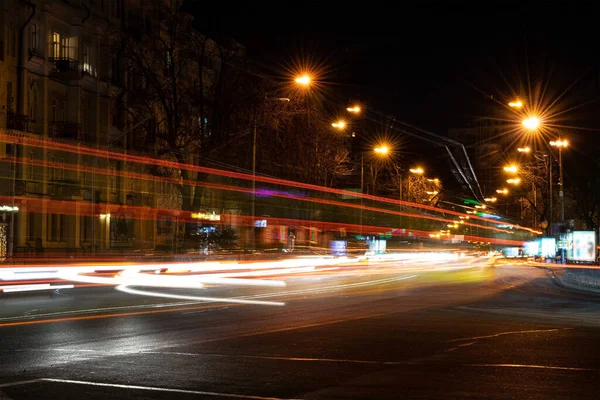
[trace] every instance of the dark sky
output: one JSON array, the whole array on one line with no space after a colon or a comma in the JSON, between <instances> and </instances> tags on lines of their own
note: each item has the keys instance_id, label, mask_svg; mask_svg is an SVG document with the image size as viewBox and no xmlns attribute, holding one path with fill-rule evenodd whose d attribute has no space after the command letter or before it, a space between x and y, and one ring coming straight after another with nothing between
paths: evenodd
<instances>
[{"instance_id":1,"label":"dark sky","mask_svg":"<svg viewBox=\"0 0 600 400\"><path fill-rule=\"evenodd\" d=\"M362 98L369 107L442 135L451 127L462 126L470 117L481 116L505 118L510 114L495 101L506 103L512 96L511 87L524 97L546 87L545 100L555 99L566 90L553 108L560 110L574 109L561 115L561 124L579 128L574 144L578 151L593 157L589 144L595 144L598 131L590 130L600 127L598 100L597 64L600 53L600 12L589 2L532 3L526 6L508 2L484 2L479 6L458 1L438 2L425 1L411 2L359 2L354 6L349 2L282 2L204 1L196 3L195 16L199 30L214 37L231 36L246 46L250 57L271 69L274 75L283 77L284 67L306 60L320 64L327 72L323 79L338 98ZM532 92L527 90L529 80Z\"/></svg>"}]
</instances>

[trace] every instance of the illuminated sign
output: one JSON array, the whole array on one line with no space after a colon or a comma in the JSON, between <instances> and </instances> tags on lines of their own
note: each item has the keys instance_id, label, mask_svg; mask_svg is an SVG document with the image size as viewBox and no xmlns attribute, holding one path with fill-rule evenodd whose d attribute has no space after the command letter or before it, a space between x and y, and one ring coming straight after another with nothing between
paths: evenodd
<instances>
[{"instance_id":1,"label":"illuminated sign","mask_svg":"<svg viewBox=\"0 0 600 400\"><path fill-rule=\"evenodd\" d=\"M267 227L267 220L256 220L254 223L254 227L259 228L263 228Z\"/></svg>"},{"instance_id":2,"label":"illuminated sign","mask_svg":"<svg viewBox=\"0 0 600 400\"><path fill-rule=\"evenodd\" d=\"M1 205L0 208L0 212L15 212L19 211L19 208L16 206Z\"/></svg>"},{"instance_id":3,"label":"illuminated sign","mask_svg":"<svg viewBox=\"0 0 600 400\"><path fill-rule=\"evenodd\" d=\"M204 220L213 221L220 221L221 217L220 215L212 213L213 214L207 213L192 213L191 216L192 218Z\"/></svg>"},{"instance_id":4,"label":"illuminated sign","mask_svg":"<svg viewBox=\"0 0 600 400\"><path fill-rule=\"evenodd\" d=\"M595 261L596 257L596 236L594 231L573 231L571 235L572 238L571 247L567 253L567 257L569 260L591 262Z\"/></svg>"}]
</instances>

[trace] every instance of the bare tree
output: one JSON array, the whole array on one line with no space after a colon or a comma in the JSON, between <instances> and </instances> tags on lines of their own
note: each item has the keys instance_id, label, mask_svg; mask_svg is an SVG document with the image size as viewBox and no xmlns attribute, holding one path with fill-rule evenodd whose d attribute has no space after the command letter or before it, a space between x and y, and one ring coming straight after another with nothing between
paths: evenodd
<instances>
[{"instance_id":1,"label":"bare tree","mask_svg":"<svg viewBox=\"0 0 600 400\"><path fill-rule=\"evenodd\" d=\"M121 57L125 77L120 90L115 96L115 100L121 100L126 106L125 124L136 125L131 142L137 150L151 152L155 157L184 164L200 165L203 159L216 156L219 152L223 153L227 143L234 136L243 133L242 126L248 127L249 112L244 108L245 97L241 82L244 78L241 54L242 50L240 45L222 46L194 30L190 15L182 11L184 0L165 0L157 2L142 2L140 10L131 10L132 13L151 14L158 18L147 18L148 24L152 21L160 21L159 25L148 25L134 29L119 30L113 42ZM183 210L196 210L201 207L202 192L197 185L189 183L202 181L207 177L184 168L171 168L153 167L152 172L157 175L175 179ZM140 127L138 121L145 121Z\"/></svg>"}]
</instances>

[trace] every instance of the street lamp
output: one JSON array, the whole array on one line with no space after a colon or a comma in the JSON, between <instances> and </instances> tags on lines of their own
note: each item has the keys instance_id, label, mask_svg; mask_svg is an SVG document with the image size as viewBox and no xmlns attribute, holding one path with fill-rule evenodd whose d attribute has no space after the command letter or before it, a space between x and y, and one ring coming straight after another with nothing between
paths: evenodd
<instances>
[{"instance_id":1,"label":"street lamp","mask_svg":"<svg viewBox=\"0 0 600 400\"><path fill-rule=\"evenodd\" d=\"M559 195L561 203L561 221L563 224L565 220L564 213L564 205L563 174L562 151L562 149L568 146L567 140L559 140L553 141L550 142L550 145L558 148L559 154Z\"/></svg>"},{"instance_id":2,"label":"street lamp","mask_svg":"<svg viewBox=\"0 0 600 400\"><path fill-rule=\"evenodd\" d=\"M517 152L525 153L529 153L531 152L531 148L527 146L527 147L520 148L516 149L519 151Z\"/></svg>"},{"instance_id":3,"label":"street lamp","mask_svg":"<svg viewBox=\"0 0 600 400\"><path fill-rule=\"evenodd\" d=\"M530 116L522 121L522 124L526 129L531 130L535 130L539 128L541 124L541 120L538 117L534 116Z\"/></svg>"},{"instance_id":4,"label":"street lamp","mask_svg":"<svg viewBox=\"0 0 600 400\"><path fill-rule=\"evenodd\" d=\"M360 232L362 236L363 218L363 199L362 194L364 194L364 156L365 152L363 151L361 154L361 183L360 181L361 194L360 223ZM373 149L373 150L377 155L384 156L388 156L390 150L387 145L382 145Z\"/></svg>"},{"instance_id":5,"label":"street lamp","mask_svg":"<svg viewBox=\"0 0 600 400\"><path fill-rule=\"evenodd\" d=\"M509 190L505 188L501 189L498 189L495 191L499 194L507 195L509 192Z\"/></svg>"},{"instance_id":6,"label":"street lamp","mask_svg":"<svg viewBox=\"0 0 600 400\"><path fill-rule=\"evenodd\" d=\"M512 179L507 179L506 183L507 182L508 183L517 185L518 184L522 181L521 180L520 178L516 178Z\"/></svg>"},{"instance_id":7,"label":"street lamp","mask_svg":"<svg viewBox=\"0 0 600 400\"><path fill-rule=\"evenodd\" d=\"M412 168L409 170L411 173L418 174L423 174L424 172L424 170L420 167L416 167L418 168Z\"/></svg>"},{"instance_id":8,"label":"street lamp","mask_svg":"<svg viewBox=\"0 0 600 400\"><path fill-rule=\"evenodd\" d=\"M387 155L389 152L389 148L385 145L383 145L374 149L375 153L377 153L381 155Z\"/></svg>"},{"instance_id":9,"label":"street lamp","mask_svg":"<svg viewBox=\"0 0 600 400\"><path fill-rule=\"evenodd\" d=\"M496 202L497 200L497 198L495 197L487 197L489 198L484 198L484 201L489 202Z\"/></svg>"},{"instance_id":10,"label":"street lamp","mask_svg":"<svg viewBox=\"0 0 600 400\"><path fill-rule=\"evenodd\" d=\"M502 169L504 169L504 171L511 173L517 173L518 171L518 167L515 165L509 165L511 166L506 166Z\"/></svg>"},{"instance_id":11,"label":"street lamp","mask_svg":"<svg viewBox=\"0 0 600 400\"><path fill-rule=\"evenodd\" d=\"M302 86L309 87L312 81L312 80L310 76L306 75L304 75L297 77L295 80L296 83Z\"/></svg>"},{"instance_id":12,"label":"street lamp","mask_svg":"<svg viewBox=\"0 0 600 400\"><path fill-rule=\"evenodd\" d=\"M334 127L338 129L344 129L346 127L346 123L343 121L337 121L339 122L331 123L332 127Z\"/></svg>"},{"instance_id":13,"label":"street lamp","mask_svg":"<svg viewBox=\"0 0 600 400\"><path fill-rule=\"evenodd\" d=\"M348 112L355 113L360 113L361 109L359 106L352 106L354 107L349 107L346 109Z\"/></svg>"}]
</instances>

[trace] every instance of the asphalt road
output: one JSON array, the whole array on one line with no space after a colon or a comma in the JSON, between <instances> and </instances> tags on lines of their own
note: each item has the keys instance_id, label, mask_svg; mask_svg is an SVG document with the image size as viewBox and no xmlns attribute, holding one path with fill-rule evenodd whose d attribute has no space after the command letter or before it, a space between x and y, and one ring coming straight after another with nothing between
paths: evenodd
<instances>
[{"instance_id":1,"label":"asphalt road","mask_svg":"<svg viewBox=\"0 0 600 400\"><path fill-rule=\"evenodd\" d=\"M482 261L465 265L467 269L435 269L394 265L366 270L336 270L289 278L287 288L209 288L196 295L255 298L286 302L283 307L192 302L126 294L107 287L91 287L40 294L4 294L0 300L0 399L57 399L158 398L308 399L600 399L600 297L569 291L558 286L546 270L500 262L493 268ZM169 293L194 294L189 291L173 290Z\"/></svg>"}]
</instances>

